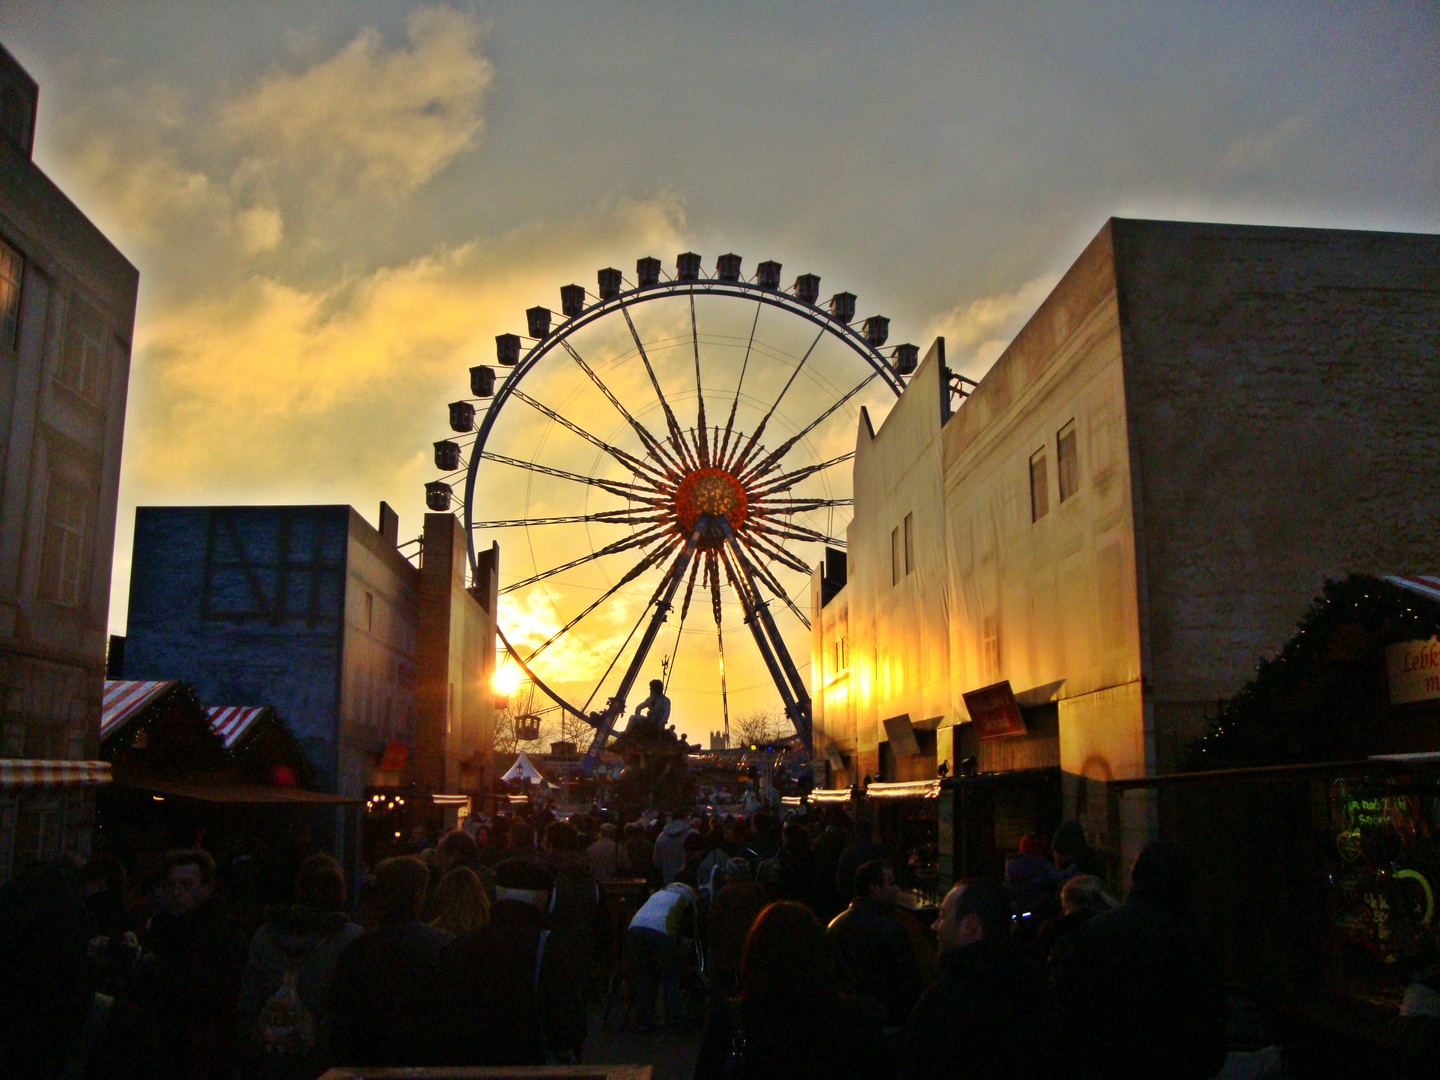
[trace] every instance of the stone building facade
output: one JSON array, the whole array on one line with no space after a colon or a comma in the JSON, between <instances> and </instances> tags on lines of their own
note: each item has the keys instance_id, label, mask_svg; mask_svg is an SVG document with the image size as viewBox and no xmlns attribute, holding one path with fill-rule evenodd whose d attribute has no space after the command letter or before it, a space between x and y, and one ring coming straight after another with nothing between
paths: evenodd
<instances>
[{"instance_id":1,"label":"stone building facade","mask_svg":"<svg viewBox=\"0 0 1440 1080\"><path fill-rule=\"evenodd\" d=\"M1065 815L1083 817L1095 840L1105 843L1107 823L1097 784L1173 771L1216 700L1238 691L1260 657L1274 654L1325 580L1354 571L1419 575L1440 566L1440 489L1426 479L1440 470L1440 236L1111 219L968 398L950 413L942 340L937 343L878 432L862 420L855 464L855 503L845 588L825 590L817 573L812 595L817 751L833 743L841 783L868 775L898 780L973 756L981 772L1060 767ZM1007 679L1026 717L1026 735L977 740L962 694ZM936 732L932 745L918 738L909 764L884 748L905 726Z\"/></svg>"},{"instance_id":2,"label":"stone building facade","mask_svg":"<svg viewBox=\"0 0 1440 1080\"><path fill-rule=\"evenodd\" d=\"M463 531L452 514L428 514L418 568L397 550L398 518L382 503L379 530L349 506L144 507L137 512L123 675L129 679L182 679L194 685L201 700L272 706L296 735L329 792L358 798L370 787L403 787L433 793L475 790L483 780L475 765L487 759L494 737L494 552L485 579L467 588ZM358 822L352 812L337 811L335 845L342 853L356 851Z\"/></svg>"},{"instance_id":3,"label":"stone building facade","mask_svg":"<svg viewBox=\"0 0 1440 1080\"><path fill-rule=\"evenodd\" d=\"M39 89L15 60L0 47L0 448L0 756L7 762L81 762L97 759L114 529L138 272L30 159ZM26 782L0 781L0 881L16 866L69 851L84 856L89 846L95 806L86 785L66 780L35 784L35 778L73 776L84 771L56 765L28 770Z\"/></svg>"}]
</instances>

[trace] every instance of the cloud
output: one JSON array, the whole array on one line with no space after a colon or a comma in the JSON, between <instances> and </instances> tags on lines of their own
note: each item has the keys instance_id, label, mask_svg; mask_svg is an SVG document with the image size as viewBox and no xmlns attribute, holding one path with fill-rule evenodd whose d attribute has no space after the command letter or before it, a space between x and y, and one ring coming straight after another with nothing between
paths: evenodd
<instances>
[{"instance_id":1,"label":"cloud","mask_svg":"<svg viewBox=\"0 0 1440 1080\"><path fill-rule=\"evenodd\" d=\"M950 367L974 378L979 378L1001 354L1059 280L1059 274L1047 273L1026 282L1012 292L963 301L931 320L924 340L937 336L945 336Z\"/></svg>"},{"instance_id":2,"label":"cloud","mask_svg":"<svg viewBox=\"0 0 1440 1080\"><path fill-rule=\"evenodd\" d=\"M1224 171L1231 173L1244 172L1265 166L1277 160L1313 122L1313 117L1294 116L1267 130L1247 133L1230 147L1222 163Z\"/></svg>"},{"instance_id":3,"label":"cloud","mask_svg":"<svg viewBox=\"0 0 1440 1080\"><path fill-rule=\"evenodd\" d=\"M389 48L376 28L367 27L337 53L296 74L278 73L267 77L251 92L224 109L224 121L229 130L271 160L306 171L318 170L330 183L403 196L420 187L473 145L483 124L482 105L493 76L493 65L477 51L483 29L475 17L444 7L424 7L412 13L407 24L407 45Z\"/></svg>"},{"instance_id":4,"label":"cloud","mask_svg":"<svg viewBox=\"0 0 1440 1080\"><path fill-rule=\"evenodd\" d=\"M463 390L467 366L493 359L493 334L516 323L536 298L554 292L557 264L581 268L600 264L617 250L683 245L684 215L677 203L661 199L618 202L573 220L534 226L492 241L473 241L310 288L270 275L250 275L232 290L166 306L141 327L137 338L136 395L127 448L133 481L152 490L196 490L211 485L237 494L281 486L295 493L321 494L328 483L369 471L417 485L429 468L424 452L443 427L443 405ZM255 228L262 240L271 223L263 218Z\"/></svg>"}]
</instances>

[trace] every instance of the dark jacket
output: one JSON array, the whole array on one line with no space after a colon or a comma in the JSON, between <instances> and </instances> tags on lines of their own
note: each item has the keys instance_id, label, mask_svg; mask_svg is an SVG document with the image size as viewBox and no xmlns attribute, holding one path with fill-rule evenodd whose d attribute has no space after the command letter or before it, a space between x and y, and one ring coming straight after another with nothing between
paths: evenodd
<instances>
[{"instance_id":1,"label":"dark jacket","mask_svg":"<svg viewBox=\"0 0 1440 1080\"><path fill-rule=\"evenodd\" d=\"M1052 1074L1053 1020L1039 964L1027 960L1008 938L994 941L982 940L942 955L939 974L917 1003L907 1026L903 1075L918 1080L939 1076L961 1080L996 1077L1023 1077L1042 1080Z\"/></svg>"},{"instance_id":2,"label":"dark jacket","mask_svg":"<svg viewBox=\"0 0 1440 1080\"><path fill-rule=\"evenodd\" d=\"M602 919L602 897L597 883L591 874L587 854L581 852L551 852L546 860L554 872L555 882L549 913L549 924L557 941L563 944L565 953L583 976L587 976L592 969L606 927Z\"/></svg>"},{"instance_id":3,"label":"dark jacket","mask_svg":"<svg viewBox=\"0 0 1440 1080\"><path fill-rule=\"evenodd\" d=\"M579 971L554 933L548 935L542 955L540 949L542 933L548 929L546 915L530 904L502 899L493 905L490 924L465 934L446 950L442 963L441 984L447 1007L442 1049L445 1064L465 1066L544 1065L546 1050L579 1052L585 1040L587 1022Z\"/></svg>"},{"instance_id":4,"label":"dark jacket","mask_svg":"<svg viewBox=\"0 0 1440 1080\"><path fill-rule=\"evenodd\" d=\"M827 935L833 945L845 984L853 993L870 997L884 1008L886 1027L897 1027L904 1024L921 991L921 977L908 934L890 914L887 906L868 897L858 897L828 926Z\"/></svg>"},{"instance_id":5,"label":"dark jacket","mask_svg":"<svg viewBox=\"0 0 1440 1080\"><path fill-rule=\"evenodd\" d=\"M435 1057L435 1037L439 1002L437 993L441 953L454 938L450 933L430 927L416 918L389 921L354 940L339 955L332 982L331 1058L336 1066L402 1066L430 1064Z\"/></svg>"},{"instance_id":6,"label":"dark jacket","mask_svg":"<svg viewBox=\"0 0 1440 1080\"><path fill-rule=\"evenodd\" d=\"M323 912L297 905L271 909L252 939L237 1006L242 1075L260 1077L302 1077L309 1080L328 1069L330 1061L331 995L334 972L341 952L364 933L360 926L350 921L343 912ZM254 1027L267 1001L279 990L289 969L296 970L296 995L315 1020L315 1046L312 1054L283 1057L261 1053L254 1043Z\"/></svg>"},{"instance_id":7,"label":"dark jacket","mask_svg":"<svg viewBox=\"0 0 1440 1080\"><path fill-rule=\"evenodd\" d=\"M859 866L876 859L884 858L884 847L872 838L865 836L857 836L840 856L836 878L838 894L841 898L853 896L854 875Z\"/></svg>"},{"instance_id":8,"label":"dark jacket","mask_svg":"<svg viewBox=\"0 0 1440 1080\"><path fill-rule=\"evenodd\" d=\"M885 1080L892 1072L878 1013L868 1002L842 996L832 1005L818 1006L810 1017L761 1011L740 1020L737 1040L736 1009L724 998L708 1017L694 1071L694 1080Z\"/></svg>"},{"instance_id":9,"label":"dark jacket","mask_svg":"<svg viewBox=\"0 0 1440 1080\"><path fill-rule=\"evenodd\" d=\"M142 953L134 978L135 997L155 1018L165 1073L178 1078L230 1078L236 1047L234 1006L247 951L244 935L233 922L223 901L217 896L184 915L176 916L163 909L154 915L144 936Z\"/></svg>"},{"instance_id":10,"label":"dark jacket","mask_svg":"<svg viewBox=\"0 0 1440 1080\"><path fill-rule=\"evenodd\" d=\"M763 893L753 881L735 881L727 884L719 890L708 911L707 922L708 970L721 986L728 988L737 972L744 940L764 905Z\"/></svg>"},{"instance_id":11,"label":"dark jacket","mask_svg":"<svg viewBox=\"0 0 1440 1080\"><path fill-rule=\"evenodd\" d=\"M1224 1062L1225 1005L1221 987L1211 956L1187 921L1162 904L1134 896L1119 909L1094 915L1054 956L1053 980L1063 1033L1076 1080L1104 1077L1108 1080L1198 1080L1213 1076Z\"/></svg>"}]
</instances>

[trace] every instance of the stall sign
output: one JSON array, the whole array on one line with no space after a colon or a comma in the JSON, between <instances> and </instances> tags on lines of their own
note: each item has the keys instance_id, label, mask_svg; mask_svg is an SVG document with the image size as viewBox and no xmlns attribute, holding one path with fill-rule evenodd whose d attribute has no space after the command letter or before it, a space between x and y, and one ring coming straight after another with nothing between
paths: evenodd
<instances>
[{"instance_id":1,"label":"stall sign","mask_svg":"<svg viewBox=\"0 0 1440 1080\"><path fill-rule=\"evenodd\" d=\"M978 737L982 739L1025 734L1026 728L1009 681L1005 680L995 684L962 694L967 709L975 725Z\"/></svg>"},{"instance_id":2,"label":"stall sign","mask_svg":"<svg viewBox=\"0 0 1440 1080\"><path fill-rule=\"evenodd\" d=\"M1404 642L1388 646L1386 654L1391 705L1440 700L1440 638L1432 638L1427 641L1420 640Z\"/></svg>"},{"instance_id":3,"label":"stall sign","mask_svg":"<svg viewBox=\"0 0 1440 1080\"><path fill-rule=\"evenodd\" d=\"M380 771L396 771L404 768L408 757L408 744L397 740L392 740L388 742L379 766Z\"/></svg>"}]
</instances>

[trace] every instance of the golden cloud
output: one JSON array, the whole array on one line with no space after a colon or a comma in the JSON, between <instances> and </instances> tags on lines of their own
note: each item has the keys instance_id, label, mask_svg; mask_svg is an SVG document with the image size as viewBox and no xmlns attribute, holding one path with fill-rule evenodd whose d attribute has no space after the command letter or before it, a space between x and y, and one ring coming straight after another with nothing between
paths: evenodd
<instances>
[{"instance_id":1,"label":"golden cloud","mask_svg":"<svg viewBox=\"0 0 1440 1080\"><path fill-rule=\"evenodd\" d=\"M929 341L935 336L945 336L950 367L971 377L980 378L996 360L1058 282L1060 275L1051 273L1031 279L1012 292L983 297L961 302L931 321L923 339Z\"/></svg>"},{"instance_id":2,"label":"golden cloud","mask_svg":"<svg viewBox=\"0 0 1440 1080\"><path fill-rule=\"evenodd\" d=\"M423 7L413 12L407 21L407 46L388 47L377 29L367 27L336 54L296 74L278 73L265 78L256 89L223 110L226 127L270 160L312 175L317 168L331 182L401 196L419 188L473 144L483 124L482 105L495 69L478 51L483 29L475 17L444 7Z\"/></svg>"}]
</instances>

